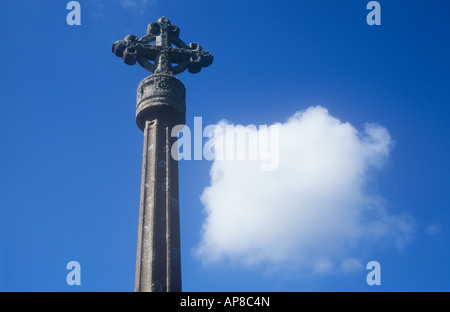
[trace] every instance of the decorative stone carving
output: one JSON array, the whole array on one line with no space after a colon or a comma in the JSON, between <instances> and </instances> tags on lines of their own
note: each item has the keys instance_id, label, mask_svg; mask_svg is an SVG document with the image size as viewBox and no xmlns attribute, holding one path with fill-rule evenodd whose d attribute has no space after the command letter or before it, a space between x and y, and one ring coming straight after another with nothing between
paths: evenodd
<instances>
[{"instance_id":1,"label":"decorative stone carving","mask_svg":"<svg viewBox=\"0 0 450 312\"><path fill-rule=\"evenodd\" d=\"M180 73L187 69L192 73L196 73L200 72L202 68L211 65L214 57L208 52L203 50L199 44L194 42L187 46L179 37L180 29L176 26L171 24L167 17L162 17L157 22L153 22L148 25L147 35L139 39L136 35L127 35L124 40L116 41L112 46L112 50L114 54L122 58L125 63L129 65L133 65L137 62L144 68L152 73L158 74L175 75ZM156 44L148 44L154 41ZM154 63L149 62L154 60ZM178 64L174 66L171 64Z\"/></svg>"},{"instance_id":2,"label":"decorative stone carving","mask_svg":"<svg viewBox=\"0 0 450 312\"><path fill-rule=\"evenodd\" d=\"M138 126L141 130L144 130L146 120L148 120L150 116L159 116L166 115L170 116L175 124L185 124L186 106L185 100L186 96L186 91L184 85L175 76L154 74L144 79L139 85L137 91L136 121Z\"/></svg>"}]
</instances>

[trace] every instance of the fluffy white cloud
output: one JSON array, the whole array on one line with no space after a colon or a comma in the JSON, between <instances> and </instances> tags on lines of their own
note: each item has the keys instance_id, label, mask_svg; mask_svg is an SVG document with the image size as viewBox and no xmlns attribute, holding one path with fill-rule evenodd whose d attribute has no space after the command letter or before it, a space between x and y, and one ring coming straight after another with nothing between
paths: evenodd
<instances>
[{"instance_id":1,"label":"fluffy white cloud","mask_svg":"<svg viewBox=\"0 0 450 312\"><path fill-rule=\"evenodd\" d=\"M357 259L359 247L382 240L394 241L399 246L407 241L412 231L409 217L392 215L386 210L381 197L366 190L367 182L373 169L380 169L388 157L392 143L389 133L385 128L375 124L366 124L362 132L332 116L322 107L312 107L297 113L279 126L279 159L278 168L273 171L261 171L259 161L241 160L214 160L210 171L211 185L205 188L201 197L206 216L203 226L201 241L195 251L204 263L215 263L226 259L249 265L268 264L272 267L293 269L321 273L338 270L345 272L363 268L361 261Z\"/></svg>"}]
</instances>

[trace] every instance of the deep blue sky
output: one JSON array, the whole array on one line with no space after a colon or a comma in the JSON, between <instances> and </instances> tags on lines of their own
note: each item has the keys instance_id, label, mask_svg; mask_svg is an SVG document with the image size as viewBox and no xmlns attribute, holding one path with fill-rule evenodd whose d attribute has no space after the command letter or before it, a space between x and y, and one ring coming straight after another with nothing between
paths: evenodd
<instances>
[{"instance_id":1,"label":"deep blue sky","mask_svg":"<svg viewBox=\"0 0 450 312\"><path fill-rule=\"evenodd\" d=\"M426 1L381 1L382 26L367 26L366 0L236 1L172 1L152 0L135 7L124 6L120 1L93 0L81 1L81 26L67 26L66 0L14 1L0 0L1 72L0 97L1 103L0 126L0 291L133 291L137 234L142 148L142 133L135 124L135 94L138 83L149 74L139 66L129 67L111 53L111 44L129 34L144 35L148 24L164 15L181 29L180 37L187 43L197 42L214 55L214 63L199 74L184 73L178 76L187 87L187 124L192 125L194 116L202 116L204 124L212 124L224 118L240 124L268 124L284 121L298 111L313 105L323 105L334 116L361 129L366 122L376 122L388 129L395 143L387 164L374 180L374 186L395 213L406 213L414 219L414 236L404 248L378 248L364 261L378 260L382 268L382 286L366 285L367 270L343 274L296 276L291 278L264 273L259 269L230 264L205 268L191 253L200 240L200 230L205 217L199 197L209 182L210 161L180 161L180 186L183 286L185 291L395 291L450 290L449 248L450 66L450 26L448 22L449 2L444 0ZM66 264L73 259L81 263L82 286L66 285Z\"/></svg>"}]
</instances>

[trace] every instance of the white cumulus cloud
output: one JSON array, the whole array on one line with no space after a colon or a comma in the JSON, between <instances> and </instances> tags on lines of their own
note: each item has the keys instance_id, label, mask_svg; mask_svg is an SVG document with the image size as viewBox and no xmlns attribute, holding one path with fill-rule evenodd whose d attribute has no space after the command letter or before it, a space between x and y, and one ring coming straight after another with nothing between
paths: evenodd
<instances>
[{"instance_id":1,"label":"white cumulus cloud","mask_svg":"<svg viewBox=\"0 0 450 312\"><path fill-rule=\"evenodd\" d=\"M378 242L391 241L400 246L406 242L412 233L410 217L390 213L386 208L381 196L367 192L367 183L373 171L382 168L389 155L392 144L391 136L384 127L374 124L366 124L362 132L330 115L324 107L316 106L297 113L279 126L279 161L277 169L272 171L261 171L257 160L214 160L210 171L211 185L205 188L201 196L205 214L201 240L195 250L196 255L205 263L211 264L226 260L249 265L268 265L272 268L286 268L321 273L339 270L344 273L363 268L358 252L360 248Z\"/></svg>"}]
</instances>

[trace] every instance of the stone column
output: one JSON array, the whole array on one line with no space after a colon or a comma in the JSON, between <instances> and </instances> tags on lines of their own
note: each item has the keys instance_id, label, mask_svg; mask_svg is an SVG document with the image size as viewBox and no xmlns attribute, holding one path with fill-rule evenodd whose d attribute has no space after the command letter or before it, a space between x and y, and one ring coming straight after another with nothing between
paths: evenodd
<instances>
[{"instance_id":1,"label":"stone column","mask_svg":"<svg viewBox=\"0 0 450 312\"><path fill-rule=\"evenodd\" d=\"M210 66L214 57L197 43L193 42L188 45L179 38L180 29L163 16L156 22L150 23L147 28L147 34L140 38L132 34L112 44L112 52L128 65L138 64L153 74L142 81L139 85L137 95L136 123L144 133L144 146L137 257L135 291L181 291L180 229L178 191L178 162L171 157L171 149L177 138L172 138L174 125L185 125L186 104L185 99L186 90L183 84L173 76L187 70L191 73L199 73L202 68Z\"/></svg>"},{"instance_id":2,"label":"stone column","mask_svg":"<svg viewBox=\"0 0 450 312\"><path fill-rule=\"evenodd\" d=\"M153 75L144 79L138 87L136 120L140 129L144 131L144 144L139 222L136 272L135 291L181 291L180 225L179 206L178 171L178 161L171 156L171 148L177 142L177 137L172 137L172 131L174 126L185 123L185 89L182 83L175 77L168 75Z\"/></svg>"}]
</instances>

